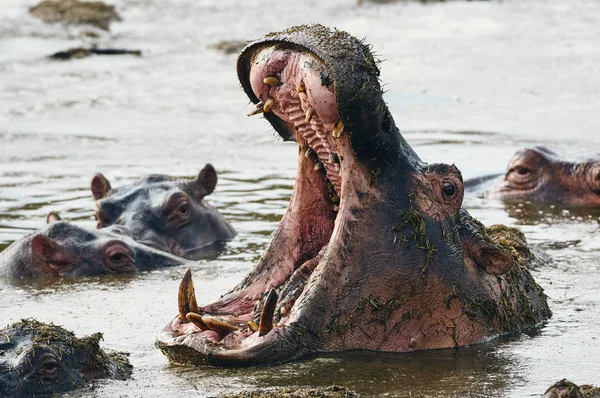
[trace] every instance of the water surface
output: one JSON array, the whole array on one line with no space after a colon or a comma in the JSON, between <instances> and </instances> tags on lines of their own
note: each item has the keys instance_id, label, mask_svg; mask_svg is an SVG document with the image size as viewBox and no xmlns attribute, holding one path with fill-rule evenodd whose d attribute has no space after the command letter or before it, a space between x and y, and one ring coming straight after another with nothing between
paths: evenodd
<instances>
[{"instance_id":1,"label":"water surface","mask_svg":"<svg viewBox=\"0 0 600 398\"><path fill-rule=\"evenodd\" d=\"M123 0L113 1L124 20L98 39L101 45L143 50L144 57L95 57L69 62L50 61L43 56L91 41L79 35L86 29L43 24L27 15L28 0L3 0L0 18L0 249L42 225L49 210L59 211L64 218L92 227L92 201L88 183L95 172L103 172L115 187L154 172L193 178L206 162L213 162L219 173L219 185L209 198L235 226L239 235L220 259L193 266L199 303L212 301L239 281L257 260L287 205L295 174L297 149L294 144L282 144L264 119L245 117L248 104L235 75L235 56L221 54L208 47L219 40L256 38L269 31L304 22L319 22L344 29L371 42L382 62L382 79L386 86L386 98L398 125L424 160L457 164L467 178L502 171L515 149L542 142L574 158L595 151L600 141L600 45L600 6L596 1L559 2L533 1L452 2L430 5L403 2L385 6L356 4L347 0L264 3L259 1ZM600 275L600 211L539 208L530 204L507 205L468 193L464 205L485 224L503 223L521 228L531 243L545 250L555 261L532 272L549 296L554 316L541 330L463 349L396 355L351 353L301 361L272 368L230 369L172 366L154 346L155 335L176 313L177 287L185 269L172 268L128 276L41 281L12 285L0 283L0 325L31 317L62 325L81 335L103 331L106 347L131 352L134 380L102 382L71 396L158 396L192 393L206 397L261 386L293 386L342 384L371 396L537 396L556 380L567 377L578 383L599 383Z\"/></svg>"}]
</instances>

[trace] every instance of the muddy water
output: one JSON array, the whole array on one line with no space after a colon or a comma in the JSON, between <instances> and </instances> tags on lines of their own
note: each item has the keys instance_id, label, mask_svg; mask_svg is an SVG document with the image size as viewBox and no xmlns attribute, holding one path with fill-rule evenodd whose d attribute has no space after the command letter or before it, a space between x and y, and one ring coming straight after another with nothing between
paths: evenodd
<instances>
[{"instance_id":1,"label":"muddy water","mask_svg":"<svg viewBox=\"0 0 600 398\"><path fill-rule=\"evenodd\" d=\"M0 248L42 225L48 211L57 210L66 218L91 227L92 204L88 187L92 174L101 170L117 187L151 171L191 177L207 162L213 162L220 174L219 186L210 199L234 224L240 234L219 260L194 264L196 290L200 303L212 300L240 280L260 255L287 204L295 172L297 148L278 141L264 119L246 117L247 100L238 85L234 67L235 57L208 49L209 44L228 39L252 39L270 31L305 22L322 22L368 38L382 59L382 79L387 85L386 98L407 138L425 160L456 163L467 178L502 171L514 149L542 141L574 157L594 150L600 142L600 45L600 6L596 1L457 2L429 5L407 3L356 6L351 0L264 3L260 1L114 0L124 22L114 24L110 35L100 32L99 45L143 50L144 57L91 58L69 62L51 62L43 56L91 41L80 36L85 29L45 25L26 15L30 0L2 0L0 19ZM153 345L155 334L176 312L176 291L184 269L173 268L118 278L88 278L75 281L57 280L11 285L0 282L0 325L28 317L55 322L82 334L104 331L105 346L130 352L135 369L133 381L100 383L71 396L155 396L191 394L205 396L261 386L293 386L342 384L371 396L536 396L557 379L567 377L578 383L600 382L598 331L600 327L600 211L508 205L467 194L464 205L487 225L500 222L520 227L532 243L546 250L554 262L533 272L550 297L554 317L538 331L463 349L400 355L348 354L297 362L273 368L229 370L172 366Z\"/></svg>"}]
</instances>

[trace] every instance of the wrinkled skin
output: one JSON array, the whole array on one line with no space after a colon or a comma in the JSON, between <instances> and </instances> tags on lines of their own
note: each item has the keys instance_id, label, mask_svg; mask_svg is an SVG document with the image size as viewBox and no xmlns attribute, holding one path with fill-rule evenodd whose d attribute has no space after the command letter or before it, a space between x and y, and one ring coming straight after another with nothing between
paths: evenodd
<instances>
[{"instance_id":1,"label":"wrinkled skin","mask_svg":"<svg viewBox=\"0 0 600 398\"><path fill-rule=\"evenodd\" d=\"M97 333L79 339L71 332L53 324L48 325L33 319L26 319L0 330L0 397L31 397L52 396L57 393L67 392L84 386L94 379L110 379L125 380L131 377L132 369L126 354L106 351L98 346L103 334Z\"/></svg>"},{"instance_id":2,"label":"wrinkled skin","mask_svg":"<svg viewBox=\"0 0 600 398\"><path fill-rule=\"evenodd\" d=\"M298 172L290 203L263 257L239 285L211 305L197 306L189 270L179 289L179 315L159 333L156 344L173 362L233 366L282 362L317 353L359 349L376 351L399 352L462 346L486 341L499 335L532 328L551 315L542 289L535 283L524 265L491 241L485 228L462 209L463 187L461 172L453 165L423 163L400 134L382 97L377 66L367 45L345 33L317 25L298 27L270 35L247 46L238 59L238 76L247 95L265 117L284 139L296 141L299 147Z\"/></svg>"},{"instance_id":3,"label":"wrinkled skin","mask_svg":"<svg viewBox=\"0 0 600 398\"><path fill-rule=\"evenodd\" d=\"M223 248L224 242L232 239L235 235L234 229L216 209L203 199L213 191L217 182L217 174L212 165L207 164L194 180L186 181L164 175L152 175L126 186L112 189L110 183L102 174L98 174L92 179L91 188L97 207L95 214L99 228L114 225L123 225L129 229L134 239L146 245L189 259L195 260L215 257Z\"/></svg>"},{"instance_id":4,"label":"wrinkled skin","mask_svg":"<svg viewBox=\"0 0 600 398\"><path fill-rule=\"evenodd\" d=\"M494 176L479 178L467 182L467 186L477 186L489 180L493 180L486 185L492 185L488 192L488 197L510 200L530 201L545 204L558 204L575 207L582 206L600 206L600 160L591 160L583 162L575 162L564 159L549 149L543 146L537 146L520 150L512 158L503 177L494 178Z\"/></svg>"},{"instance_id":5,"label":"wrinkled skin","mask_svg":"<svg viewBox=\"0 0 600 398\"><path fill-rule=\"evenodd\" d=\"M179 265L186 263L182 259L138 243L128 236L129 232L125 227L116 226L100 230L89 230L62 220L55 212L48 215L48 224L44 228L17 241L0 253L0 277L11 279L54 277L75 277L89 275L128 273L163 267Z\"/></svg>"}]
</instances>

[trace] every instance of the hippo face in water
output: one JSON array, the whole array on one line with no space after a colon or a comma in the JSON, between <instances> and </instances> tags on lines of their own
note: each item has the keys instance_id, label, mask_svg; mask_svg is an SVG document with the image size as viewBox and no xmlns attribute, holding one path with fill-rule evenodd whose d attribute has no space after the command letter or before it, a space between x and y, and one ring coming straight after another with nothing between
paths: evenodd
<instances>
[{"instance_id":1,"label":"hippo face in water","mask_svg":"<svg viewBox=\"0 0 600 398\"><path fill-rule=\"evenodd\" d=\"M567 161L543 145L520 150L514 155L509 164L503 180L489 191L490 196L502 199L523 199L543 203L563 204L569 206L600 206L600 161L574 162Z\"/></svg>"},{"instance_id":2,"label":"hippo face in water","mask_svg":"<svg viewBox=\"0 0 600 398\"><path fill-rule=\"evenodd\" d=\"M15 242L0 254L0 275L12 279L32 277L52 277L61 276L74 277L88 275L128 273L155 268L183 264L182 260L167 253L139 244L130 237L128 229L120 225L100 230L89 230L61 220L56 213L50 213L47 226L40 230Z\"/></svg>"},{"instance_id":3,"label":"hippo face in water","mask_svg":"<svg viewBox=\"0 0 600 398\"><path fill-rule=\"evenodd\" d=\"M100 348L99 343L103 335L99 333L78 339L73 333L58 326L45 324L29 318L0 330L0 391L3 397L29 397L50 396L84 386L92 380L105 378L125 380L131 377L132 367L124 353L107 352Z\"/></svg>"},{"instance_id":4,"label":"hippo face in water","mask_svg":"<svg viewBox=\"0 0 600 398\"><path fill-rule=\"evenodd\" d=\"M189 259L198 259L215 256L224 241L231 240L235 235L234 229L215 208L203 200L208 195L213 192L217 182L217 174L212 165L207 164L200 172L196 180L186 181L164 175L152 175L129 185L112 189L109 181L101 174L96 174L91 183L91 189L97 205L95 216L98 222L98 229L113 225L122 225L127 227L135 239L144 244Z\"/></svg>"},{"instance_id":5,"label":"hippo face in water","mask_svg":"<svg viewBox=\"0 0 600 398\"><path fill-rule=\"evenodd\" d=\"M461 208L464 189L460 171L453 165L423 163L400 134L383 100L376 63L366 45L346 33L317 25L298 27L269 35L245 48L238 60L238 74L245 92L257 107L251 114L262 113L284 139L296 141L299 147L298 172L290 203L262 259L238 286L215 302L204 306L197 305L190 271L185 276L179 289L179 315L158 335L157 346L174 362L240 365L286 361L315 353L359 349L394 352L454 347L485 341L501 334L532 327L551 315L542 290L532 279L522 258L516 257L494 243L492 234Z\"/></svg>"}]
</instances>

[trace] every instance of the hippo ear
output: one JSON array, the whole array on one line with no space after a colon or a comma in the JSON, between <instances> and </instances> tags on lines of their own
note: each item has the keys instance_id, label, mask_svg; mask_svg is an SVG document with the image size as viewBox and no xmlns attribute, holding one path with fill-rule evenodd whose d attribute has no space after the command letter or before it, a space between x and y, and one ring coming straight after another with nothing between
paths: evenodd
<instances>
[{"instance_id":1,"label":"hippo ear","mask_svg":"<svg viewBox=\"0 0 600 398\"><path fill-rule=\"evenodd\" d=\"M196 199L200 200L213 192L216 186L218 179L216 171L211 164L206 164L202 170L199 173L197 177L193 182L196 186L194 191L198 192L197 193Z\"/></svg>"},{"instance_id":2,"label":"hippo ear","mask_svg":"<svg viewBox=\"0 0 600 398\"><path fill-rule=\"evenodd\" d=\"M38 234L32 238L31 248L34 259L36 259L45 263L63 263L66 257L63 249L58 243L44 235Z\"/></svg>"},{"instance_id":3,"label":"hippo ear","mask_svg":"<svg viewBox=\"0 0 600 398\"><path fill-rule=\"evenodd\" d=\"M505 274L511 270L515 264L512 256L502 249L488 242L484 238L475 240L463 238L463 250L475 263L479 268L487 273L498 276Z\"/></svg>"},{"instance_id":4,"label":"hippo ear","mask_svg":"<svg viewBox=\"0 0 600 398\"><path fill-rule=\"evenodd\" d=\"M62 219L59 214L55 211L51 211L47 216L46 220L48 224L59 221L62 221Z\"/></svg>"},{"instance_id":5,"label":"hippo ear","mask_svg":"<svg viewBox=\"0 0 600 398\"><path fill-rule=\"evenodd\" d=\"M91 189L94 199L97 200L104 198L108 193L111 189L110 183L101 173L97 173L93 178L91 182Z\"/></svg>"}]
</instances>

